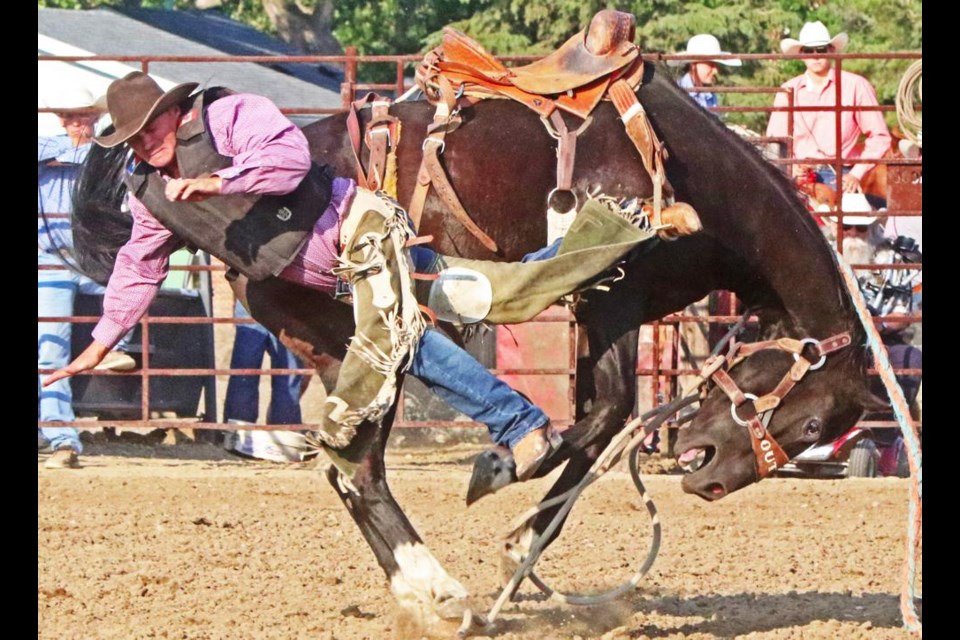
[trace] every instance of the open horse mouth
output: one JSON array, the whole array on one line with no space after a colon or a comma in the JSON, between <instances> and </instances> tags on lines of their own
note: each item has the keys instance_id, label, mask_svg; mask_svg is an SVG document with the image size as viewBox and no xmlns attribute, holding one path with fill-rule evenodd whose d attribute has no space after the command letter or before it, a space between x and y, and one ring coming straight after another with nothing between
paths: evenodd
<instances>
[{"instance_id":1,"label":"open horse mouth","mask_svg":"<svg viewBox=\"0 0 960 640\"><path fill-rule=\"evenodd\" d=\"M716 458L717 449L713 446L692 446L681 452L677 458L678 464L689 473L682 479L682 487L685 492L695 494L707 500L714 501L726 496L728 492L723 484L715 481L702 484L697 481L705 475L709 475L711 464Z\"/></svg>"}]
</instances>

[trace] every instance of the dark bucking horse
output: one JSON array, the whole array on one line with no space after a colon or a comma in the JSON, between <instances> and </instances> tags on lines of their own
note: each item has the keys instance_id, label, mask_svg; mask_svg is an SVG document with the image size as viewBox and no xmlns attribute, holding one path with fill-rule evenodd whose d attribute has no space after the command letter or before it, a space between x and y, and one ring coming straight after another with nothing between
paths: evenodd
<instances>
[{"instance_id":1,"label":"dark bucking horse","mask_svg":"<svg viewBox=\"0 0 960 640\"><path fill-rule=\"evenodd\" d=\"M793 339L814 352L805 355L816 366L818 341L845 334L851 345L835 351L806 374L767 416L766 430L790 457L814 443L831 441L849 428L873 400L866 385L864 340L832 253L789 181L711 114L701 109L660 70L648 64L638 95L653 126L669 153L666 170L678 199L693 204L703 221L703 232L672 242L660 242L624 264L625 275L606 292L588 291L576 311L589 339L589 357L579 363L580 414L538 476L566 464L549 495L557 495L576 483L627 420L634 406L638 327L696 301L715 289L733 290L759 318L759 340ZM462 203L476 222L500 247L494 255L446 211L432 192L427 201L419 232L434 235L434 248L442 253L494 260L515 260L545 243L544 201L556 182L556 147L535 113L509 100L488 100L463 112L464 125L447 137L443 163ZM461 614L468 593L430 553L391 494L385 474L384 451L393 418L392 412L381 424L365 424L349 448L329 452L334 462L327 475L386 573L397 600L426 623ZM731 411L731 396L763 397L780 385L801 357L786 350L764 349L749 354L727 374L735 392L717 383L705 394L698 416L679 433L678 452L704 451L706 463L683 479L683 490L714 501L759 480L764 474L746 422L752 411L749 401ZM342 356L353 328L351 308L326 296L276 279L237 285L253 316L319 368ZM581 201L596 188L617 199L650 196L651 182L612 105L604 103L594 112L592 124L580 135L573 186ZM117 245L108 248L110 220L130 225L118 212L117 200L100 201L96 191L112 184L103 163L118 162L100 152L92 156L77 197L76 242L88 258L109 260ZM404 123L398 151L398 200L408 202L414 188L424 135L434 108L423 101L395 105L390 112ZM316 161L334 166L341 175L356 175L344 116L333 116L305 128ZM542 531L551 515L548 511L532 522L532 531Z\"/></svg>"}]
</instances>

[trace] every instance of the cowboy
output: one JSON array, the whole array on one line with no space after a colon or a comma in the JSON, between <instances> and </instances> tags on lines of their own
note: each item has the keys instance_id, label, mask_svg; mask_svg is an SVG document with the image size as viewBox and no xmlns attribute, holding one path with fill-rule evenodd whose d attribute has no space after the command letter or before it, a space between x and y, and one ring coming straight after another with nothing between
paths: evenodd
<instances>
[{"instance_id":1,"label":"cowboy","mask_svg":"<svg viewBox=\"0 0 960 640\"><path fill-rule=\"evenodd\" d=\"M838 84L837 74L830 59L819 56L843 51L848 42L847 33L840 33L832 37L824 24L818 21L804 24L798 39L786 38L780 42L784 54L809 54L813 57L803 59L807 71L781 85L793 95L793 105L800 107L819 106L825 110L801 111L793 112L793 129L788 131L788 111L773 111L765 135L772 137L793 137L794 157L804 159L821 159L825 161L811 167L794 163L792 171L794 177L802 177L812 169L818 181L837 189L835 162L838 153L844 162L841 186L843 193L861 192L860 180L873 165L862 160L880 159L890 149L891 137L882 113L877 110L845 110L840 113L840 134L838 139L836 127L836 113L832 110L836 103ZM839 77L840 105L846 107L873 107L878 105L875 91L870 82L860 75L843 71ZM788 107L788 92L778 92L774 102L776 108ZM867 136L862 150L857 154L857 146L861 135Z\"/></svg>"},{"instance_id":2,"label":"cowboy","mask_svg":"<svg viewBox=\"0 0 960 640\"><path fill-rule=\"evenodd\" d=\"M743 64L739 58L717 58L692 60L672 59L667 61L668 66L679 66L686 65L686 71L678 81L678 86L684 89L690 90L690 97L707 110L719 106L719 100L716 93L701 89L714 85L719 71L718 64L730 67L739 67ZM710 34L698 34L688 40L685 54L701 56L730 56L730 52L722 51L718 39Z\"/></svg>"},{"instance_id":3,"label":"cowboy","mask_svg":"<svg viewBox=\"0 0 960 640\"><path fill-rule=\"evenodd\" d=\"M541 410L508 387L438 331L426 329L411 284L408 243L412 234L404 211L386 197L361 189L350 179L336 178L312 162L305 136L267 98L215 88L194 92L198 83L184 83L164 92L151 77L136 71L110 84L106 103L114 125L95 140L106 148L128 143L137 161L126 181L134 224L131 238L120 251L105 295L104 316L93 331L94 342L73 362L51 376L52 381L95 367L114 341L144 314L167 270L169 253L186 243L206 250L252 281L274 276L333 295L339 278L351 285L356 331L343 362L335 389L328 396L317 440L335 450L350 445L360 423L380 421L394 403L399 374L406 369L460 411L489 426L494 441L512 449L518 480L529 479L550 452L548 420ZM449 263L475 274L489 264L491 276L477 275L504 284L498 298L496 286L479 316L492 322L511 321L525 282L547 283L527 312L535 313L606 268L647 236L625 222L627 241L616 248L614 260L597 259L594 271L584 266L583 250L570 251L553 273L519 271L508 264L457 260L438 256L431 263L442 274Z\"/></svg>"}]
</instances>

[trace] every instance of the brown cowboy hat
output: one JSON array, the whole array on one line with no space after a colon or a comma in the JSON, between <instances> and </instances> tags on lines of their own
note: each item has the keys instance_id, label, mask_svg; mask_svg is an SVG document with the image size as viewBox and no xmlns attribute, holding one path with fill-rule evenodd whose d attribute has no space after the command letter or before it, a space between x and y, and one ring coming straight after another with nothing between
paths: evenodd
<instances>
[{"instance_id":1,"label":"brown cowboy hat","mask_svg":"<svg viewBox=\"0 0 960 640\"><path fill-rule=\"evenodd\" d=\"M112 82L107 91L106 98L106 106L114 125L101 135L94 138L97 144L106 148L114 147L125 142L138 133L155 117L180 102L188 96L198 87L198 83L182 83L166 92L148 75L137 70Z\"/></svg>"}]
</instances>

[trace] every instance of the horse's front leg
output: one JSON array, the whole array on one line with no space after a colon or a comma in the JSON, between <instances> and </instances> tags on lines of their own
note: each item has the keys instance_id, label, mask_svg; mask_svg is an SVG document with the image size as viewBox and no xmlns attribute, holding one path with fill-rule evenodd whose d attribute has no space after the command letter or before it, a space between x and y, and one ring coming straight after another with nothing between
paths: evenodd
<instances>
[{"instance_id":1,"label":"horse's front leg","mask_svg":"<svg viewBox=\"0 0 960 640\"><path fill-rule=\"evenodd\" d=\"M391 494L385 478L384 449L388 428L367 425L373 436L363 437L369 432L361 432L350 446L342 450L326 450L334 462L329 468L327 478L343 502L373 551L390 584L391 589L401 609L417 627L428 629L444 620L460 620L464 614L468 593L462 584L448 574L425 545ZM394 412L390 412L383 423L391 424Z\"/></svg>"},{"instance_id":2,"label":"horse's front leg","mask_svg":"<svg viewBox=\"0 0 960 640\"><path fill-rule=\"evenodd\" d=\"M543 500L547 500L569 490L580 482L632 412L635 401L635 378L638 329L612 326L608 319L606 325L595 322L587 325L592 364L589 374L592 389L588 394L591 410L563 435L564 443L560 451L549 459L537 474L546 473L564 459L568 459L565 468ZM556 506L545 510L536 516L529 525L516 531L505 541L501 554L501 573L505 581L511 577L521 561L528 555L535 536L541 535L554 519L560 507ZM563 527L564 519L545 542L547 546L558 536Z\"/></svg>"}]
</instances>

